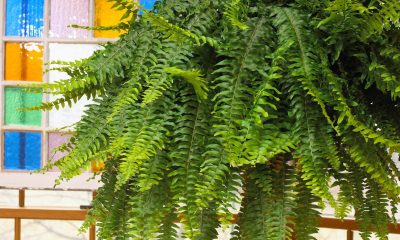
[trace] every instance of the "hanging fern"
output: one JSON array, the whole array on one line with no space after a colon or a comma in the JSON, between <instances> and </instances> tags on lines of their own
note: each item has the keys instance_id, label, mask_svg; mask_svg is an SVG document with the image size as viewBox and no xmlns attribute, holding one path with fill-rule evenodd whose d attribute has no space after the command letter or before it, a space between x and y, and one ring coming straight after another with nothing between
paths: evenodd
<instances>
[{"instance_id":1,"label":"hanging fern","mask_svg":"<svg viewBox=\"0 0 400 240\"><path fill-rule=\"evenodd\" d=\"M56 167L62 171L58 183L78 175L94 161L105 161L105 168L101 175L102 184L83 229L95 223L99 227L98 238L103 239L178 239L180 228L184 237L190 239L216 239L218 227L226 228L234 222L233 239L262 239L281 240L296 235L298 239L313 239L322 207L327 203L335 208L337 217L344 218L354 211L363 239L367 239L375 233L381 239L386 239L388 222L392 220L388 208L395 214L400 192L400 171L390 154L400 151L400 93L399 2L390 0L368 1L342 0L304 1L190 0L158 0L153 10L138 16L138 8L132 1L112 0L115 8L125 11L124 22L109 29L126 29L119 40L108 44L89 58L69 63L53 62L52 70L66 72L70 78L59 82L28 86L30 91L56 94L58 99L32 108L47 110L71 105L83 97L95 100L75 129L71 142L58 149L70 153L45 168ZM336 196L332 194L333 187L340 191Z\"/></svg>"}]
</instances>

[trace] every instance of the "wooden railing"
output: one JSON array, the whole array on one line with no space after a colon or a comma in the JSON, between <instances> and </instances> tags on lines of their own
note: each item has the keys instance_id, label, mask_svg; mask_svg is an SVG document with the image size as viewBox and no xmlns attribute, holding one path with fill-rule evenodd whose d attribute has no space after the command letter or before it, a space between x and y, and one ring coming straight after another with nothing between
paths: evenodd
<instances>
[{"instance_id":1,"label":"wooden railing","mask_svg":"<svg viewBox=\"0 0 400 240\"><path fill-rule=\"evenodd\" d=\"M15 240L21 240L21 219L30 219L53 220L76 220L83 221L88 211L84 209L58 208L47 208L25 207L25 190L19 190L19 207L11 208L0 208L0 218L14 219L15 223L14 232ZM320 228L338 229L347 231L347 240L353 240L354 231L360 230L355 221L351 219L342 220L333 218L321 218L319 224ZM400 234L400 226L393 224L389 224L388 229L389 233ZM89 240L95 240L95 227L93 226L89 232ZM93 197L96 195L93 192ZM293 239L297 238L294 235Z\"/></svg>"},{"instance_id":2,"label":"wooden railing","mask_svg":"<svg viewBox=\"0 0 400 240\"><path fill-rule=\"evenodd\" d=\"M87 210L78 208L51 208L25 207L25 190L19 190L18 203L19 201L18 207L12 207L4 208L0 207L0 218L14 219L14 240L21 240L21 219L29 219L52 220L75 220L82 221L86 218ZM89 235L89 240L95 240L96 231L94 226L90 228ZM93 193L93 197L96 195Z\"/></svg>"}]
</instances>

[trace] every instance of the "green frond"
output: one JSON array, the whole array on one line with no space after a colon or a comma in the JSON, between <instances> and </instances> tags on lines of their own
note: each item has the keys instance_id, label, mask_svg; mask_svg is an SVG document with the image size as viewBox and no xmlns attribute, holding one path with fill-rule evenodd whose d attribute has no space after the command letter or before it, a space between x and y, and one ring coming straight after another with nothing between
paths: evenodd
<instances>
[{"instance_id":1,"label":"green frond","mask_svg":"<svg viewBox=\"0 0 400 240\"><path fill-rule=\"evenodd\" d=\"M198 35L188 30L182 28L169 22L161 16L157 14L150 13L146 13L142 16L145 21L149 22L152 26L156 27L158 31L163 32L165 38L173 41L180 42L189 40L189 41L194 43L198 45L208 44L213 47L217 47L218 43L216 40L209 37Z\"/></svg>"},{"instance_id":2,"label":"green frond","mask_svg":"<svg viewBox=\"0 0 400 240\"><path fill-rule=\"evenodd\" d=\"M376 148L372 143L363 141L362 137L357 133L349 133L343 138L344 143L348 145L348 150L349 154L354 161L369 174L370 174L371 178L381 185L382 189L390 196L398 196L400 192L400 189L396 182L391 179L388 174L383 167L382 164L377 155Z\"/></svg>"},{"instance_id":3,"label":"green frond","mask_svg":"<svg viewBox=\"0 0 400 240\"><path fill-rule=\"evenodd\" d=\"M207 135L207 131L209 127L206 122L208 113L206 108L198 102L193 90L187 89L179 91L179 105L177 114L178 118L172 134L174 139L173 144L180 147L170 151L171 165L171 171L168 176L172 179L171 189L178 204L177 210L181 217L180 221L183 223L184 234L189 238L193 238L199 234L200 222L199 215L202 209L198 206L196 194L196 186L202 179L200 172L200 167L204 160L202 154L205 150L202 145L204 137Z\"/></svg>"},{"instance_id":4,"label":"green frond","mask_svg":"<svg viewBox=\"0 0 400 240\"><path fill-rule=\"evenodd\" d=\"M269 239L268 233L267 222L267 218L270 217L270 213L272 208L268 201L268 198L271 194L271 188L263 189L258 187L256 182L257 180L250 177L245 183L244 187L245 191L244 197L242 201L242 206L238 218L238 239L248 240L253 239ZM268 182L264 182L261 184L268 184Z\"/></svg>"},{"instance_id":5,"label":"green frond","mask_svg":"<svg viewBox=\"0 0 400 240\"><path fill-rule=\"evenodd\" d=\"M287 46L286 54L283 53L284 58L289 59L289 68L291 76L301 82L303 88L312 98L321 108L321 112L331 126L334 128L333 122L327 111L325 100L326 98L321 90L316 87L315 83L318 79L319 71L321 68L320 60L317 52L315 52L315 46L313 45L318 43L314 35L306 28L304 21L304 16L294 9L284 8L277 7L273 9L273 15L275 15L274 24L278 28L278 32L282 46Z\"/></svg>"},{"instance_id":6,"label":"green frond","mask_svg":"<svg viewBox=\"0 0 400 240\"><path fill-rule=\"evenodd\" d=\"M241 210L239 215L238 226L240 233L240 239L270 239L274 240L283 239L291 239L293 230L290 226L293 222L293 217L297 215L294 211L295 205L295 181L293 178L294 171L281 159L277 160L273 162L272 167L264 167L260 164L254 171L250 173L244 186L245 193Z\"/></svg>"},{"instance_id":7,"label":"green frond","mask_svg":"<svg viewBox=\"0 0 400 240\"><path fill-rule=\"evenodd\" d=\"M165 181L164 181L159 184L154 186L150 189L146 191L141 194L137 194L133 193L129 201L129 206L130 210L129 213L130 217L128 221L129 225L129 235L131 239L140 240L150 240L156 238L158 234L161 229L161 225L165 215L170 211L170 199L171 195ZM134 185L132 188L136 188Z\"/></svg>"},{"instance_id":8,"label":"green frond","mask_svg":"<svg viewBox=\"0 0 400 240\"><path fill-rule=\"evenodd\" d=\"M210 135L204 151L203 156L204 160L200 167L200 173L202 178L207 184L200 182L196 184L197 195L198 197L196 202L200 207L205 208L208 206L209 202L220 197L216 190L225 183L226 176L230 176L231 170L222 146L216 137L213 137L212 131L210 131L209 134Z\"/></svg>"},{"instance_id":9,"label":"green frond","mask_svg":"<svg viewBox=\"0 0 400 240\"><path fill-rule=\"evenodd\" d=\"M152 158L147 159L140 167L139 172L137 175L137 186L138 190L143 192L149 190L153 188L153 186L158 185L163 178L165 165L169 165L169 163L166 155L161 153Z\"/></svg>"},{"instance_id":10,"label":"green frond","mask_svg":"<svg viewBox=\"0 0 400 240\"><path fill-rule=\"evenodd\" d=\"M243 178L239 168L235 168L230 170L230 172L225 176L224 180L221 185L219 185L216 189L220 194L216 197L216 201L218 205L217 208L217 215L219 219L220 223L223 228L230 226L234 219L234 211L237 211L239 206L241 205L242 198L240 194L243 187Z\"/></svg>"},{"instance_id":11,"label":"green frond","mask_svg":"<svg viewBox=\"0 0 400 240\"><path fill-rule=\"evenodd\" d=\"M357 117L353 114L351 109L347 102L347 100L344 96L340 84L340 80L336 77L329 73L328 76L328 80L335 97L335 101L337 101L337 105L333 108L341 113L338 118L337 123L340 124L346 119L347 121L346 126L352 126L354 132L358 132L364 137L366 141L371 140L376 144L380 143L394 150L398 151L400 148L400 141L389 138L382 133L379 132L372 129L364 123L357 119Z\"/></svg>"},{"instance_id":12,"label":"green frond","mask_svg":"<svg viewBox=\"0 0 400 240\"><path fill-rule=\"evenodd\" d=\"M225 36L227 42L223 44L229 46L233 45L238 49L234 52L229 48L219 50L219 55L227 57L217 64L217 69L213 72L216 76L214 83L216 88L219 92L214 96L215 105L214 110L216 117L219 121L214 124L216 131L215 135L220 137L226 151L228 160L233 165L240 165L249 163L244 149L243 144L248 138L250 121L240 121L245 120L251 107L250 102L253 100L254 90L251 86L256 84L267 76L267 67L263 56L259 55L262 49L269 52L269 46L266 46L267 38L270 28L266 29L262 26L268 24L264 17L260 17L249 20L250 29L247 31L236 32L242 37L238 38L232 38L229 35ZM259 98L256 100L253 115L261 113L265 115L265 112L261 110L264 104L261 99L263 94L268 95L265 83L259 91ZM235 32L240 30L231 30ZM245 125L242 128L241 124Z\"/></svg>"},{"instance_id":13,"label":"green frond","mask_svg":"<svg viewBox=\"0 0 400 240\"><path fill-rule=\"evenodd\" d=\"M164 69L164 71L174 76L181 77L186 80L186 81L192 85L199 99L203 100L207 99L207 95L208 89L206 84L206 80L203 77L199 70L195 69L189 70L184 70L177 68L173 67L169 67Z\"/></svg>"},{"instance_id":14,"label":"green frond","mask_svg":"<svg viewBox=\"0 0 400 240\"><path fill-rule=\"evenodd\" d=\"M300 95L292 97L293 110L292 114L297 118L293 129L295 138L301 141L300 145L295 152L295 158L298 158L298 164L304 180L314 194L323 199L328 200L331 205L335 206L334 199L329 189L329 184L330 176L328 171L329 167L329 162L325 159L336 156L329 156L332 152L330 148L326 148L326 142L318 136L323 135L327 135L331 134L330 130L324 122L324 118L321 113L316 111L310 100L305 99ZM320 169L326 169L323 171Z\"/></svg>"},{"instance_id":15,"label":"green frond","mask_svg":"<svg viewBox=\"0 0 400 240\"><path fill-rule=\"evenodd\" d=\"M268 233L270 239L291 239L293 231L292 225L294 225L293 219L296 215L295 209L296 203L295 204L296 189L295 191L296 180L294 177L294 169L291 168L285 160L277 159L279 160L273 164L275 164L274 169L275 176L273 178L273 188L271 200L272 199L276 200L272 203L270 216L266 219L267 221Z\"/></svg>"},{"instance_id":16,"label":"green frond","mask_svg":"<svg viewBox=\"0 0 400 240\"><path fill-rule=\"evenodd\" d=\"M143 93L142 108L149 104L155 101L164 94L165 90L166 91L173 86L174 78L164 70L168 67L167 62L168 58L169 63L177 66L184 65L190 56L190 48L177 45L173 43L169 43L164 45L161 49L157 49L154 55L153 64L148 67L149 74L145 79L146 84L147 88Z\"/></svg>"},{"instance_id":17,"label":"green frond","mask_svg":"<svg viewBox=\"0 0 400 240\"><path fill-rule=\"evenodd\" d=\"M100 173L102 185L81 231L96 223L99 239L147 239L174 240L180 238L195 240L217 239L219 229L233 227L232 240L289 240L294 234L299 239L313 239L321 209L325 203L334 208L336 217L345 218L353 211L363 239L368 239L374 235L381 239L387 239L389 221L395 221L400 192L400 171L391 154L400 151L400 100L399 71L400 58L399 3L389 0L366 1L346 0L245 1L237 0L158 0L152 12L145 12L131 0L110 0L118 10L125 11L122 23L109 29L127 30L118 40L106 44L89 58L73 62L55 61L48 65L48 71L66 72L68 78L54 83L28 84L26 91L54 95L56 100L29 109L50 110L72 105L83 97L92 100L81 121L76 124L69 142L55 149L68 155L46 165L44 170L57 166L61 172L57 184L70 179L88 169L92 162L104 161L105 167ZM332 191L338 189L338 195L333 196Z\"/></svg>"},{"instance_id":18,"label":"green frond","mask_svg":"<svg viewBox=\"0 0 400 240\"><path fill-rule=\"evenodd\" d=\"M167 211L163 218L159 233L159 236L158 236L160 240L171 240L178 239L178 231L179 227L176 223L177 218L178 218L173 207L169 206L169 211Z\"/></svg>"},{"instance_id":19,"label":"green frond","mask_svg":"<svg viewBox=\"0 0 400 240\"><path fill-rule=\"evenodd\" d=\"M110 112L110 106L111 96L100 100L96 100L96 103L91 105L89 109L85 113L80 122L76 124L75 136L70 139L72 145L74 145L69 154L52 163L48 163L43 169L50 169L55 166L61 170L62 172L56 183L58 184L62 180L67 180L81 173L90 166L92 160L97 159L95 158L101 156L97 153L102 151L107 144L111 131L107 124L105 119L100 116L99 112Z\"/></svg>"},{"instance_id":20,"label":"green frond","mask_svg":"<svg viewBox=\"0 0 400 240\"><path fill-rule=\"evenodd\" d=\"M242 15L244 11L245 13L245 9L241 0L233 0L226 4L226 8L225 9L224 14L229 20L231 24L243 30L245 30L249 28L246 24L241 21L241 13Z\"/></svg>"},{"instance_id":21,"label":"green frond","mask_svg":"<svg viewBox=\"0 0 400 240\"><path fill-rule=\"evenodd\" d=\"M319 208L318 203L320 199L313 195L302 178L297 178L298 183L296 187L297 196L296 203L296 207L294 211L296 214L294 221L295 226L294 231L296 235L296 239L303 240L315 240L317 239L311 235L319 232L317 227L321 209Z\"/></svg>"},{"instance_id":22,"label":"green frond","mask_svg":"<svg viewBox=\"0 0 400 240\"><path fill-rule=\"evenodd\" d=\"M394 25L398 26L400 18L400 7L397 1L383 0L379 0L377 1L373 1L369 4L368 9L369 7L371 13L366 16L366 23L362 37L365 39L369 38L372 35L381 34L384 30L388 30Z\"/></svg>"},{"instance_id":23,"label":"green frond","mask_svg":"<svg viewBox=\"0 0 400 240\"><path fill-rule=\"evenodd\" d=\"M123 137L123 146L125 146L121 154L122 158L119 168L117 187L121 186L127 182L130 178L138 173L141 165L159 152L165 148L166 134L168 131L167 127L169 124L170 112L163 113L164 108L167 109L172 105L166 104L163 106L158 106L156 105L145 108L135 107L138 108L132 116L133 118L127 120L127 125L130 130L125 133Z\"/></svg>"},{"instance_id":24,"label":"green frond","mask_svg":"<svg viewBox=\"0 0 400 240\"><path fill-rule=\"evenodd\" d=\"M124 187L117 191L115 191L116 175L112 174L112 170L117 162L115 159L105 162L105 170L101 177L102 186L97 191L98 195L92 203L92 207L88 213L88 217L85 221L80 229L81 232L86 232L94 223L102 231L96 236L102 239L108 239L115 237L122 240L127 236L128 224L127 224L129 208L128 201L131 193L127 187Z\"/></svg>"},{"instance_id":25,"label":"green frond","mask_svg":"<svg viewBox=\"0 0 400 240\"><path fill-rule=\"evenodd\" d=\"M218 233L217 229L219 226L219 222L217 218L216 217L216 210L217 212L216 203L212 202L209 206L208 208L202 210L200 214L200 225L199 230L200 234L195 236L193 239L198 240L213 240L218 238Z\"/></svg>"},{"instance_id":26,"label":"green frond","mask_svg":"<svg viewBox=\"0 0 400 240\"><path fill-rule=\"evenodd\" d=\"M273 126L272 124L268 124L262 128L257 131L252 132L249 136L249 140L246 142L246 146L249 150L249 155L248 157L253 164L260 163L258 164L263 164L267 163L272 159L282 154L288 153L295 149L298 143L298 139L291 135L289 131L290 126L289 126L288 122L280 122L283 124L277 124L277 126Z\"/></svg>"},{"instance_id":27,"label":"green frond","mask_svg":"<svg viewBox=\"0 0 400 240\"><path fill-rule=\"evenodd\" d=\"M362 79L365 83L365 88L370 88L374 85L381 91L385 93L390 93L393 99L399 98L400 94L400 80L398 77L398 72L395 66L399 63L396 56L399 52L399 50L392 48L386 48L378 55L373 52L359 55L359 59L365 64L365 72L362 77Z\"/></svg>"},{"instance_id":28,"label":"green frond","mask_svg":"<svg viewBox=\"0 0 400 240\"><path fill-rule=\"evenodd\" d=\"M125 31L129 29L130 25L127 23L122 22L116 25L104 26L97 26L93 27L87 26L83 26L74 24L68 25L68 27L81 29L95 31ZM126 18L130 16L127 16L123 18Z\"/></svg>"}]
</instances>

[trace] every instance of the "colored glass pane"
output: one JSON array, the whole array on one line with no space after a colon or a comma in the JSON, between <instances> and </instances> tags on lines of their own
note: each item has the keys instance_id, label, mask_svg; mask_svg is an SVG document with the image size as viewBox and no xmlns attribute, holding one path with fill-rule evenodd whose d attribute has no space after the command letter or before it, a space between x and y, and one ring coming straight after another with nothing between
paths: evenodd
<instances>
[{"instance_id":1,"label":"colored glass pane","mask_svg":"<svg viewBox=\"0 0 400 240\"><path fill-rule=\"evenodd\" d=\"M49 44L50 54L50 61L60 60L69 61L74 61L79 59L86 58L92 55L94 51L100 49L100 46L93 44ZM53 110L49 112L49 126L55 128L63 127L71 125L80 120L86 105L92 102L89 101L84 97L75 104L70 108L67 105L65 108L57 110ZM49 75L49 79L51 83L56 81L68 79L69 77L67 74L55 71L51 71ZM57 96L50 95L50 100L53 100L57 98Z\"/></svg>"},{"instance_id":2,"label":"colored glass pane","mask_svg":"<svg viewBox=\"0 0 400 240\"><path fill-rule=\"evenodd\" d=\"M43 29L43 18L44 0L6 0L6 36L11 36L34 37L41 37Z\"/></svg>"},{"instance_id":3,"label":"colored glass pane","mask_svg":"<svg viewBox=\"0 0 400 240\"><path fill-rule=\"evenodd\" d=\"M101 172L103 171L104 167L104 162L102 161L92 161L91 166L91 171L96 173Z\"/></svg>"},{"instance_id":4,"label":"colored glass pane","mask_svg":"<svg viewBox=\"0 0 400 240\"><path fill-rule=\"evenodd\" d=\"M39 82L42 81L43 75L43 45L36 43L6 43L5 48L5 80L31 81L35 81Z\"/></svg>"},{"instance_id":5,"label":"colored glass pane","mask_svg":"<svg viewBox=\"0 0 400 240\"><path fill-rule=\"evenodd\" d=\"M57 132L52 132L48 134L48 160L51 161L55 161L63 157L68 154L67 152L55 151L53 150L56 148L68 142L68 141L71 136L70 134L64 134ZM58 169L56 168L54 168L49 171L58 171Z\"/></svg>"},{"instance_id":6,"label":"colored glass pane","mask_svg":"<svg viewBox=\"0 0 400 240\"><path fill-rule=\"evenodd\" d=\"M52 0L51 3L50 32L49 30L50 37L65 38L87 38L88 34L87 30L80 29L68 27L68 25L75 24L83 26L89 26L89 0Z\"/></svg>"},{"instance_id":7,"label":"colored glass pane","mask_svg":"<svg viewBox=\"0 0 400 240\"><path fill-rule=\"evenodd\" d=\"M35 93L25 92L22 88L10 87L6 87L5 90L5 125L22 125L41 126L42 115L41 111L28 111L16 110L19 108L26 107L30 107L39 105L42 101L42 93Z\"/></svg>"},{"instance_id":8,"label":"colored glass pane","mask_svg":"<svg viewBox=\"0 0 400 240\"><path fill-rule=\"evenodd\" d=\"M124 13L124 11L119 11L110 7L112 7L114 3L113 2L109 2L106 0L95 0L95 26L111 26L120 23L120 19ZM115 38L120 37L118 36L124 32L114 31L95 31L93 35L97 38Z\"/></svg>"},{"instance_id":9,"label":"colored glass pane","mask_svg":"<svg viewBox=\"0 0 400 240\"><path fill-rule=\"evenodd\" d=\"M41 146L42 138L41 133L35 132L4 132L4 170L36 170L40 169L41 165Z\"/></svg>"},{"instance_id":10,"label":"colored glass pane","mask_svg":"<svg viewBox=\"0 0 400 240\"><path fill-rule=\"evenodd\" d=\"M146 10L151 10L153 7L156 1L157 0L140 0L140 3L142 7Z\"/></svg>"}]
</instances>

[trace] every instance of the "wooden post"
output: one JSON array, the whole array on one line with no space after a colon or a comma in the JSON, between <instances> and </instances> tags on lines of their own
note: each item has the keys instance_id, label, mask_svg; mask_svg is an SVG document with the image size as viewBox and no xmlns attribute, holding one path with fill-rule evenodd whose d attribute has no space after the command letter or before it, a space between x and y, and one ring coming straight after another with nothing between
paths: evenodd
<instances>
[{"instance_id":1,"label":"wooden post","mask_svg":"<svg viewBox=\"0 0 400 240\"><path fill-rule=\"evenodd\" d=\"M24 189L20 189L19 192L19 207L25 207L25 191Z\"/></svg>"},{"instance_id":2,"label":"wooden post","mask_svg":"<svg viewBox=\"0 0 400 240\"><path fill-rule=\"evenodd\" d=\"M15 218L14 221L15 221L14 228L14 239L17 240L21 240L21 218ZM25 191L24 189L20 189L19 192L19 206L20 208L25 207Z\"/></svg>"},{"instance_id":3,"label":"wooden post","mask_svg":"<svg viewBox=\"0 0 400 240\"><path fill-rule=\"evenodd\" d=\"M17 240L21 240L21 219L19 218L15 218L14 221L15 221L14 228L14 239Z\"/></svg>"},{"instance_id":4,"label":"wooden post","mask_svg":"<svg viewBox=\"0 0 400 240\"><path fill-rule=\"evenodd\" d=\"M93 226L91 226L89 233L89 239L91 240L95 240L96 238L96 228L94 224ZM97 193L95 192L97 191L93 191L92 196L92 200L94 200L96 196Z\"/></svg>"},{"instance_id":5,"label":"wooden post","mask_svg":"<svg viewBox=\"0 0 400 240\"><path fill-rule=\"evenodd\" d=\"M96 230L95 226L93 226L90 228L89 235L89 239L91 240L95 240L96 238Z\"/></svg>"},{"instance_id":6,"label":"wooden post","mask_svg":"<svg viewBox=\"0 0 400 240\"><path fill-rule=\"evenodd\" d=\"M354 232L351 230L347 230L347 240L353 240L354 238Z\"/></svg>"}]
</instances>

